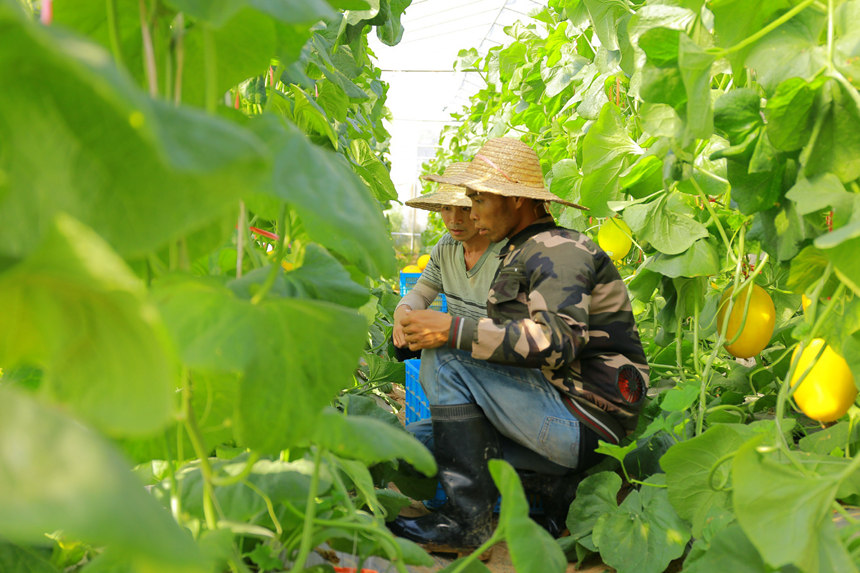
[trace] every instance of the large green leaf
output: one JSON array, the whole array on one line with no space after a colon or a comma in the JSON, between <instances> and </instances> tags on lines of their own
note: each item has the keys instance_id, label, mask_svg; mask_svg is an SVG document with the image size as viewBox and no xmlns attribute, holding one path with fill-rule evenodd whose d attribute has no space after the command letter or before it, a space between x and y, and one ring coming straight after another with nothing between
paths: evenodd
<instances>
[{"instance_id":1,"label":"large green leaf","mask_svg":"<svg viewBox=\"0 0 860 573\"><path fill-rule=\"evenodd\" d=\"M429 476L436 473L436 463L431 453L420 445L412 435L401 428L396 428L382 421L366 416L347 416L328 409L320 418L312 437L313 442L322 446L341 457L363 461L368 465L398 459L407 461L420 471Z\"/></svg>"},{"instance_id":2,"label":"large green leaf","mask_svg":"<svg viewBox=\"0 0 860 573\"><path fill-rule=\"evenodd\" d=\"M680 516L691 522L694 536L700 538L710 513L715 510L731 510L731 499L730 460L725 458L756 433L747 426L718 424L710 428L704 433L692 439L674 445L660 458L660 465L666 473L669 500Z\"/></svg>"},{"instance_id":3,"label":"large green leaf","mask_svg":"<svg viewBox=\"0 0 860 573\"><path fill-rule=\"evenodd\" d=\"M32 549L15 545L7 542L0 541L0 569L6 573L58 573L58 569L52 565L50 561L45 556L40 554Z\"/></svg>"},{"instance_id":4,"label":"large green leaf","mask_svg":"<svg viewBox=\"0 0 860 573\"><path fill-rule=\"evenodd\" d=\"M291 204L298 212L310 237L341 255L372 276L393 274L395 268L391 238L378 205L365 185L341 156L314 145L295 127L284 123L271 116L264 116L251 123L252 128L269 144L276 159L273 180L260 191L277 197Z\"/></svg>"},{"instance_id":5,"label":"large green leaf","mask_svg":"<svg viewBox=\"0 0 860 573\"><path fill-rule=\"evenodd\" d=\"M849 93L843 84L832 81L823 86L821 96L824 100L822 115L816 119L815 127L807 149L805 149L801 158L804 174L808 177L830 173L835 174L845 184L860 177L860 109L856 94Z\"/></svg>"},{"instance_id":6,"label":"large green leaf","mask_svg":"<svg viewBox=\"0 0 860 573\"><path fill-rule=\"evenodd\" d=\"M140 434L157 430L168 422L171 415L173 389L177 385L175 360L163 327L152 307L147 301L143 283L136 278L120 258L91 230L68 217L60 216L52 233L28 258L0 276L0 365L37 364L46 368L42 391L101 429L116 434Z\"/></svg>"},{"instance_id":7,"label":"large green leaf","mask_svg":"<svg viewBox=\"0 0 860 573\"><path fill-rule=\"evenodd\" d=\"M839 483L838 476L820 476L803 472L784 460L780 460L777 452L759 447L764 437L756 437L738 449L732 465L733 507L742 528L768 564L774 567L792 564L804 571L819 571L819 548L831 545L836 532L830 517ZM767 488L761 488L760 483L767 483Z\"/></svg>"},{"instance_id":8,"label":"large green leaf","mask_svg":"<svg viewBox=\"0 0 860 573\"><path fill-rule=\"evenodd\" d=\"M600 40L601 45L610 50L618 50L619 46L617 36L617 21L623 14L627 13L630 9L628 0L581 0L587 9L593 24L595 32Z\"/></svg>"},{"instance_id":9,"label":"large green leaf","mask_svg":"<svg viewBox=\"0 0 860 573\"><path fill-rule=\"evenodd\" d=\"M220 96L245 79L265 73L273 56L278 55L276 23L269 15L251 9L242 9L214 29L207 29L206 25L195 25L190 27L183 38L183 49L182 102L203 107L206 103L206 82L201 78L207 78L207 58L214 57L214 96ZM206 34L212 34L212 53L207 52Z\"/></svg>"},{"instance_id":10,"label":"large green leaf","mask_svg":"<svg viewBox=\"0 0 860 573\"><path fill-rule=\"evenodd\" d=\"M197 20L217 27L222 25L238 13L249 8L284 22L302 24L312 24L321 19L333 17L335 13L325 0L166 0L167 4Z\"/></svg>"},{"instance_id":11,"label":"large green leaf","mask_svg":"<svg viewBox=\"0 0 860 573\"><path fill-rule=\"evenodd\" d=\"M398 195L390 176L389 170L372 150L367 140L361 139L353 139L350 143L349 153L352 160L354 168L371 190L378 201L383 202L396 200Z\"/></svg>"},{"instance_id":12,"label":"large green leaf","mask_svg":"<svg viewBox=\"0 0 860 573\"><path fill-rule=\"evenodd\" d=\"M699 46L685 34L681 34L679 38L679 48L678 65L681 77L687 96L684 138L685 143L696 139L709 139L713 131L713 113L710 94L711 70L715 57L707 52Z\"/></svg>"},{"instance_id":13,"label":"large green leaf","mask_svg":"<svg viewBox=\"0 0 860 573\"><path fill-rule=\"evenodd\" d=\"M195 230L237 202L242 187L252 184L267 167L265 149L255 137L223 120L149 99L113 66L106 53L94 45L50 29L12 19L0 11L0 83L15 87L0 94L0 141L16 143L0 148L0 170L6 174L0 182L0 254L19 258L38 243L57 212L67 212L95 230L123 255L140 255Z\"/></svg>"},{"instance_id":14,"label":"large green leaf","mask_svg":"<svg viewBox=\"0 0 860 573\"><path fill-rule=\"evenodd\" d=\"M244 522L257 523L260 515L266 514L266 500L257 493L262 491L271 503L278 505L286 502L300 508L305 505L313 474L313 464L304 460L290 462L263 459L255 462L243 481L214 488L215 497L224 519L240 523ZM203 503L205 485L198 460L176 471L176 483L183 510L201 520L205 518ZM247 469L247 454L228 460L210 459L209 463L215 474L227 478L241 473ZM158 484L154 490L156 496L166 505L170 504L171 480L164 480ZM331 486L331 476L322 471L317 491L324 494ZM255 492L248 484L257 487Z\"/></svg>"},{"instance_id":15,"label":"large green leaf","mask_svg":"<svg viewBox=\"0 0 860 573\"><path fill-rule=\"evenodd\" d=\"M233 427L241 443L269 452L288 447L313 433L322 408L331 402L338 391L352 383L352 374L366 336L366 321L358 312L333 304L305 299L270 299L259 305L238 299L227 288L199 281L184 280L156 286L155 295L167 326L187 366L200 370L237 371L241 373Z\"/></svg>"},{"instance_id":16,"label":"large green leaf","mask_svg":"<svg viewBox=\"0 0 860 573\"><path fill-rule=\"evenodd\" d=\"M705 238L709 236L707 229L692 217L690 209L678 201L665 194L650 203L631 205L624 210L624 219L628 224L636 237L641 240L650 242L652 246L662 253L669 255L679 254L691 247L696 240Z\"/></svg>"},{"instance_id":17,"label":"large green leaf","mask_svg":"<svg viewBox=\"0 0 860 573\"><path fill-rule=\"evenodd\" d=\"M601 516L595 524L593 538L604 562L619 571L643 573L659 573L665 570L671 561L681 556L690 537L690 530L674 511L663 488L646 486L639 490L632 490L614 512ZM653 476L646 483L659 484L660 478Z\"/></svg>"},{"instance_id":18,"label":"large green leaf","mask_svg":"<svg viewBox=\"0 0 860 573\"><path fill-rule=\"evenodd\" d=\"M773 96L768 99L765 110L765 117L767 121L767 134L775 148L785 151L791 151L803 147L808 139L811 126L814 91L812 86L802 79L794 77L784 81L778 85Z\"/></svg>"},{"instance_id":19,"label":"large green leaf","mask_svg":"<svg viewBox=\"0 0 860 573\"><path fill-rule=\"evenodd\" d=\"M581 188L581 200L584 206L590 207L590 216L604 217L612 214L607 205L608 201L620 199L619 177L625 170L643 151L629 136L618 108L612 102L603 106L599 117L586 134L583 143L583 156L582 171L584 176Z\"/></svg>"},{"instance_id":20,"label":"large green leaf","mask_svg":"<svg viewBox=\"0 0 860 573\"><path fill-rule=\"evenodd\" d=\"M731 48L743 41L757 32L769 22L774 19L777 13L788 10L791 6L790 0L767 0L755 2L748 2L744 0L713 0L708 6L714 15L714 29L716 38L719 45L724 48ZM751 47L747 46L733 52L729 57L735 73L742 73L743 62Z\"/></svg>"},{"instance_id":21,"label":"large green leaf","mask_svg":"<svg viewBox=\"0 0 860 573\"><path fill-rule=\"evenodd\" d=\"M708 573L718 571L731 571L735 573L761 573L768 570L766 565L758 552L744 532L736 522L717 532L706 552L691 564L689 559L685 562L684 571L688 573Z\"/></svg>"},{"instance_id":22,"label":"large green leaf","mask_svg":"<svg viewBox=\"0 0 860 573\"><path fill-rule=\"evenodd\" d=\"M844 217L849 216L853 209L855 195L847 191L838 178L833 173L828 173L812 179L801 179L786 193L786 197L795 202L797 211L801 214L805 215L828 208L838 212ZM833 222L838 225L842 223Z\"/></svg>"},{"instance_id":23,"label":"large green leaf","mask_svg":"<svg viewBox=\"0 0 860 573\"><path fill-rule=\"evenodd\" d=\"M826 49L820 45L819 40L825 32L826 12L812 9L806 9L748 48L749 52L746 58L746 65L755 71L757 83L762 86L766 94L771 95L779 84L790 78L802 78L807 81L812 81L827 64ZM747 3L751 6L766 3Z\"/></svg>"},{"instance_id":24,"label":"large green leaf","mask_svg":"<svg viewBox=\"0 0 860 573\"><path fill-rule=\"evenodd\" d=\"M596 523L602 515L611 513L617 509L617 495L621 486L621 478L617 473L604 471L587 477L578 486L576 496L570 508L566 521L571 537L590 551L597 551L592 534Z\"/></svg>"},{"instance_id":25,"label":"large green leaf","mask_svg":"<svg viewBox=\"0 0 860 573\"><path fill-rule=\"evenodd\" d=\"M714 126L718 134L726 138L732 145L736 145L744 141L751 133L759 128L763 123L761 112L761 98L755 90L747 88L742 88L729 91L718 97L714 105Z\"/></svg>"},{"instance_id":26,"label":"large green leaf","mask_svg":"<svg viewBox=\"0 0 860 573\"><path fill-rule=\"evenodd\" d=\"M412 0L380 0L381 14L384 14L385 21L377 25L376 30L377 36L384 45L393 46L399 43L403 35L404 29L400 21L400 19L404 11L410 4Z\"/></svg>"},{"instance_id":27,"label":"large green leaf","mask_svg":"<svg viewBox=\"0 0 860 573\"><path fill-rule=\"evenodd\" d=\"M659 253L647 262L647 269L673 278L682 277L712 276L719 273L720 269L719 256L710 239L699 239L693 243L691 247L679 255L666 255Z\"/></svg>"},{"instance_id":28,"label":"large green leaf","mask_svg":"<svg viewBox=\"0 0 860 573\"><path fill-rule=\"evenodd\" d=\"M529 518L529 505L516 471L511 465L502 460L490 460L489 467L494 481L502 496L498 528L502 530L507 543L514 569L519 573L561 573L565 571L567 562L559 546L546 530Z\"/></svg>"},{"instance_id":29,"label":"large green leaf","mask_svg":"<svg viewBox=\"0 0 860 573\"><path fill-rule=\"evenodd\" d=\"M123 459L105 440L77 421L7 388L0 388L0 465L5 469L0 474L0 535L14 542L43 544L45 532L60 530L70 538L120 551L129 570L155 570L168 572L205 571L197 548L188 532L179 527L166 509L149 496Z\"/></svg>"}]
</instances>

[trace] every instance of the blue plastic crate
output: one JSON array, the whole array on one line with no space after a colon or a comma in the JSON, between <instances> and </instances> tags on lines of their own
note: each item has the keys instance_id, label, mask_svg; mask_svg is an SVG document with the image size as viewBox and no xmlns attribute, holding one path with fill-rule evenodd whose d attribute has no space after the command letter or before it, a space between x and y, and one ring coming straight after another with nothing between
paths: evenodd
<instances>
[{"instance_id":1,"label":"blue plastic crate","mask_svg":"<svg viewBox=\"0 0 860 573\"><path fill-rule=\"evenodd\" d=\"M425 393L419 381L420 359L411 359L404 361L406 374L405 393L405 421L406 425L430 417L429 404ZM446 501L447 497L440 483L433 498L428 500L424 500L424 505L431 509L436 509L442 506ZM538 496L529 497L530 515L540 515L544 513L542 501ZM500 512L500 497L494 508L495 512Z\"/></svg>"},{"instance_id":2,"label":"blue plastic crate","mask_svg":"<svg viewBox=\"0 0 860 573\"><path fill-rule=\"evenodd\" d=\"M400 272L400 295L401 297L407 294L416 283L421 274L422 273L408 273ZM440 293L437 297L431 304L429 308L436 311L447 312L447 302L444 294Z\"/></svg>"},{"instance_id":3,"label":"blue plastic crate","mask_svg":"<svg viewBox=\"0 0 860 573\"><path fill-rule=\"evenodd\" d=\"M430 417L429 405L425 394L421 386L419 381L420 359L410 359L405 361L405 423L408 424Z\"/></svg>"}]
</instances>

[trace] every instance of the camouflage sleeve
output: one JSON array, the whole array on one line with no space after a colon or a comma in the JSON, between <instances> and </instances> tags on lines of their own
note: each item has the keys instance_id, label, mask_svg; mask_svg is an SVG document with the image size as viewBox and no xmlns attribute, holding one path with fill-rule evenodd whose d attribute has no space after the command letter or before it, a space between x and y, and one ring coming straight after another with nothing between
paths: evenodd
<instances>
[{"instance_id":1,"label":"camouflage sleeve","mask_svg":"<svg viewBox=\"0 0 860 573\"><path fill-rule=\"evenodd\" d=\"M488 301L501 316L469 322L463 321L451 335L451 343L462 349L471 351L474 357L499 363L554 370L564 367L576 359L578 351L589 341L589 308L595 281L594 245L586 240L541 234L528 241L514 259L503 263L490 291Z\"/></svg>"}]
</instances>

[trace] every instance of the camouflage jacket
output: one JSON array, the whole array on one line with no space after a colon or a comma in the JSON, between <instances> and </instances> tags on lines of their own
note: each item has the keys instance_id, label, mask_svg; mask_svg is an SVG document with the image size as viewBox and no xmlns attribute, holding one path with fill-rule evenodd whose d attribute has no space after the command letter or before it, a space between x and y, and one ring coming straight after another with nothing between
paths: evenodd
<instances>
[{"instance_id":1,"label":"camouflage jacket","mask_svg":"<svg viewBox=\"0 0 860 573\"><path fill-rule=\"evenodd\" d=\"M448 345L472 352L473 357L499 363L541 369L546 379L559 389L571 412L609 442L616 443L635 428L649 379L649 370L639 337L626 287L611 259L588 237L576 231L559 227L547 216L511 238L500 254L502 261L488 294L488 318L478 320L461 317L453 318Z\"/></svg>"}]
</instances>

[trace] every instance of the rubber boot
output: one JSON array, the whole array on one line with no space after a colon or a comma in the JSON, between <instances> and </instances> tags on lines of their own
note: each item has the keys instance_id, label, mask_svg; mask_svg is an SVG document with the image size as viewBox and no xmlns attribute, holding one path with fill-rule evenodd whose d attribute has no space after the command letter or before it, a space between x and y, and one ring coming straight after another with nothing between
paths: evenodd
<instances>
[{"instance_id":1,"label":"rubber boot","mask_svg":"<svg viewBox=\"0 0 860 573\"><path fill-rule=\"evenodd\" d=\"M539 498L543 511L543 515L532 515L533 519L544 527L554 538L558 538L566 529L566 520L570 506L574 499L578 485L585 476L584 472L579 472L575 470L563 475L549 475L532 472L520 472L520 478L525 492L530 499Z\"/></svg>"},{"instance_id":2,"label":"rubber boot","mask_svg":"<svg viewBox=\"0 0 860 573\"><path fill-rule=\"evenodd\" d=\"M488 469L487 460L500 457L499 437L497 432L476 404L459 405L431 406L431 413L439 480L447 496L447 502L434 513L417 517L399 517L388 525L395 535L420 543L427 551L460 553L478 547L492 535L492 519L493 509L498 493Z\"/></svg>"}]
</instances>

